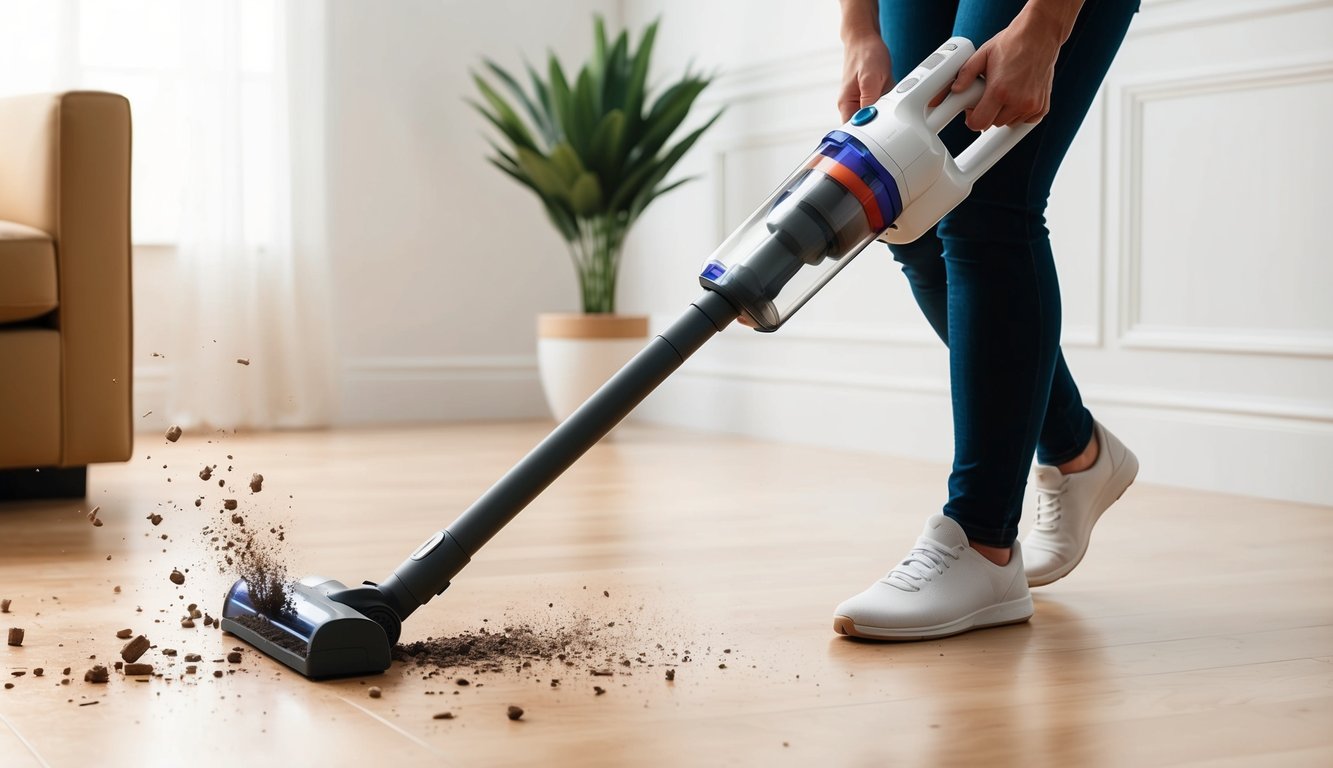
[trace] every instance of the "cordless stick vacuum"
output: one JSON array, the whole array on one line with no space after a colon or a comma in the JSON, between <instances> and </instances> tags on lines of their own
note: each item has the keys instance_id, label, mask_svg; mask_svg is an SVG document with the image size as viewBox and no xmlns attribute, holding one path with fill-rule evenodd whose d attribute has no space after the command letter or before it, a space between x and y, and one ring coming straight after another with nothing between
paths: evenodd
<instances>
[{"instance_id":1,"label":"cordless stick vacuum","mask_svg":"<svg viewBox=\"0 0 1333 768\"><path fill-rule=\"evenodd\" d=\"M826 135L818 147L705 263L700 279L705 293L450 525L426 539L384 582L348 587L336 581L310 577L291 586L289 608L262 618L246 581L237 581L226 597L221 626L304 675L312 678L377 673L387 669L404 619L441 592L483 546L710 338L743 315L756 330L773 332L874 239L906 244L918 238L968 195L975 180L1023 138L1031 125L987 129L955 159L936 135L961 111L978 103L985 86L980 80L931 109L929 102L951 84L975 48L966 38L956 37L943 44L876 104L859 109L847 123Z\"/></svg>"}]
</instances>

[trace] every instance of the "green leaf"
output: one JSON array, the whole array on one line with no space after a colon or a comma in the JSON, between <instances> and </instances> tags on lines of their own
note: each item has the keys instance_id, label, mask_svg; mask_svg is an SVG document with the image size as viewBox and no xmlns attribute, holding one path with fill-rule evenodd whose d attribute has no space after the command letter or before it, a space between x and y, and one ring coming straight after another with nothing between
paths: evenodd
<instances>
[{"instance_id":1,"label":"green leaf","mask_svg":"<svg viewBox=\"0 0 1333 768\"><path fill-rule=\"evenodd\" d=\"M563 70L555 54L551 53L549 59L549 91L553 109L563 136L569 138L573 132L572 126L573 116L572 95Z\"/></svg>"},{"instance_id":2,"label":"green leaf","mask_svg":"<svg viewBox=\"0 0 1333 768\"><path fill-rule=\"evenodd\" d=\"M581 156L586 156L591 142L592 134L598 119L600 94L595 93L590 72L586 68L581 71L576 83L573 100L573 120L565 137Z\"/></svg>"},{"instance_id":3,"label":"green leaf","mask_svg":"<svg viewBox=\"0 0 1333 768\"><path fill-rule=\"evenodd\" d=\"M550 157L551 164L556 168L566 185L571 185L585 172L585 168L578 155L568 142L560 142L552 151Z\"/></svg>"},{"instance_id":4,"label":"green leaf","mask_svg":"<svg viewBox=\"0 0 1333 768\"><path fill-rule=\"evenodd\" d=\"M535 146L531 133L511 105L506 101L479 75L473 74L474 82L492 108L499 121L511 129L505 133L512 133L521 137L526 145ZM516 145L521 142L515 141Z\"/></svg>"},{"instance_id":5,"label":"green leaf","mask_svg":"<svg viewBox=\"0 0 1333 768\"><path fill-rule=\"evenodd\" d=\"M608 58L603 84L603 104L605 109L623 108L629 75L628 36L627 31L622 31L618 37Z\"/></svg>"},{"instance_id":6,"label":"green leaf","mask_svg":"<svg viewBox=\"0 0 1333 768\"><path fill-rule=\"evenodd\" d=\"M566 241L571 242L575 241L579 235L578 227L572 212L556 202L543 198L543 204L549 218Z\"/></svg>"},{"instance_id":7,"label":"green leaf","mask_svg":"<svg viewBox=\"0 0 1333 768\"><path fill-rule=\"evenodd\" d=\"M619 159L623 157L622 144L625 133L625 115L620 109L613 109L603 117L592 134L588 154L588 165L612 186L621 174Z\"/></svg>"},{"instance_id":8,"label":"green leaf","mask_svg":"<svg viewBox=\"0 0 1333 768\"><path fill-rule=\"evenodd\" d=\"M723 113L719 111L703 125L692 132L670 149L660 158L641 164L635 179L626 181L609 203L609 207L614 210L620 210L626 206L632 216L636 216L634 203L645 190L650 191L660 183L681 158L716 121ZM640 213L643 206L638 206Z\"/></svg>"},{"instance_id":9,"label":"green leaf","mask_svg":"<svg viewBox=\"0 0 1333 768\"><path fill-rule=\"evenodd\" d=\"M485 65L508 89L522 104L533 124L549 145L555 142L553 126L550 119L549 110L543 110L535 103L512 75L493 61L489 59L484 59Z\"/></svg>"},{"instance_id":10,"label":"green leaf","mask_svg":"<svg viewBox=\"0 0 1333 768\"><path fill-rule=\"evenodd\" d=\"M596 176L591 173L585 173L576 180L569 194L572 209L577 216L588 217L598 212L602 206L603 198L601 186Z\"/></svg>"},{"instance_id":11,"label":"green leaf","mask_svg":"<svg viewBox=\"0 0 1333 768\"><path fill-rule=\"evenodd\" d=\"M535 150L537 149L530 135L523 131L517 130L511 125L506 123L490 112L480 103L469 99L465 100L517 147L524 147Z\"/></svg>"},{"instance_id":12,"label":"green leaf","mask_svg":"<svg viewBox=\"0 0 1333 768\"><path fill-rule=\"evenodd\" d=\"M655 102L646 120L647 130L635 150L639 158L653 157L686 118L696 99L709 83L705 80L685 80L673 86ZM631 162L636 157L631 156Z\"/></svg>"},{"instance_id":13,"label":"green leaf","mask_svg":"<svg viewBox=\"0 0 1333 768\"><path fill-rule=\"evenodd\" d=\"M521 146L518 150L518 165L529 177L545 197L567 200L570 186L553 163L539 153Z\"/></svg>"},{"instance_id":14,"label":"green leaf","mask_svg":"<svg viewBox=\"0 0 1333 768\"><path fill-rule=\"evenodd\" d=\"M646 29L635 54L625 91L625 110L633 130L637 129L643 118L641 112L647 96L647 79L651 56L659 23L656 19Z\"/></svg>"}]
</instances>

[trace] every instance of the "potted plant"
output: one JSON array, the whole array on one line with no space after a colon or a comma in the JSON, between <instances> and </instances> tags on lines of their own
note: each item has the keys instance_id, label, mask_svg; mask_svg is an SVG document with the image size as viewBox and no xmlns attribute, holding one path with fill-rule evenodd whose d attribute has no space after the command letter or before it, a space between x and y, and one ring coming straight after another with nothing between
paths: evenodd
<instances>
[{"instance_id":1,"label":"potted plant","mask_svg":"<svg viewBox=\"0 0 1333 768\"><path fill-rule=\"evenodd\" d=\"M526 64L530 90L494 61L484 60L487 76L473 74L481 100L470 102L502 136L488 161L538 196L551 222L568 245L578 278L582 313L538 315L538 356L543 386L555 417L562 420L642 347L648 326L647 316L616 315L616 287L626 234L652 201L690 180L666 181L667 174L720 116L720 111L676 141L671 140L688 117L695 102L713 78L689 72L659 90L649 86L649 66L658 22L648 25L634 48L625 30L609 42L602 17L594 19L594 51L571 81L554 53L549 54L546 77Z\"/></svg>"}]
</instances>

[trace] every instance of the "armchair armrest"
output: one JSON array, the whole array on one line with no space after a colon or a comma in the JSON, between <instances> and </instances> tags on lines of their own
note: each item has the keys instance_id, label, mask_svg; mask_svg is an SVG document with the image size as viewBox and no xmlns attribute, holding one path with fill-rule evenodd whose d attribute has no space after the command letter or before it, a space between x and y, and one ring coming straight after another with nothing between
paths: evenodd
<instances>
[{"instance_id":1,"label":"armchair armrest","mask_svg":"<svg viewBox=\"0 0 1333 768\"><path fill-rule=\"evenodd\" d=\"M61 338L62 466L129 459L132 444L130 204L130 108L124 96L99 92L69 92L0 99L0 217L49 232L55 241L59 286L56 324Z\"/></svg>"}]
</instances>

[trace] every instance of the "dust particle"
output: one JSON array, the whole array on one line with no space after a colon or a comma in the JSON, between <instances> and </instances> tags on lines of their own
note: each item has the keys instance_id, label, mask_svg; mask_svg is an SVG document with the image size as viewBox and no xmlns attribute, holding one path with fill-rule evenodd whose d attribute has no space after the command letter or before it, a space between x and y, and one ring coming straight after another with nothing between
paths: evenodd
<instances>
[{"instance_id":1,"label":"dust particle","mask_svg":"<svg viewBox=\"0 0 1333 768\"><path fill-rule=\"evenodd\" d=\"M176 569L173 569L169 576L170 581L174 584L181 585L185 583L185 575Z\"/></svg>"},{"instance_id":2,"label":"dust particle","mask_svg":"<svg viewBox=\"0 0 1333 768\"><path fill-rule=\"evenodd\" d=\"M178 426L174 425L169 428L165 434L167 440L174 443L182 436L182 429Z\"/></svg>"},{"instance_id":3,"label":"dust particle","mask_svg":"<svg viewBox=\"0 0 1333 768\"><path fill-rule=\"evenodd\" d=\"M382 694L382 689L377 686L373 686L368 689L368 693L369 697L377 699L381 698Z\"/></svg>"},{"instance_id":4,"label":"dust particle","mask_svg":"<svg viewBox=\"0 0 1333 768\"><path fill-rule=\"evenodd\" d=\"M509 705L507 708L507 716L510 721L519 721L524 715L524 711L521 707L514 705Z\"/></svg>"}]
</instances>

